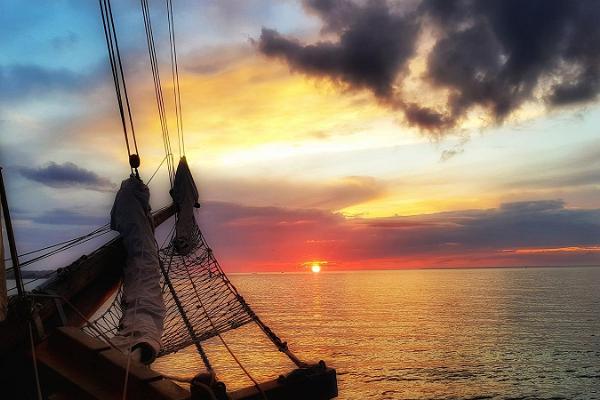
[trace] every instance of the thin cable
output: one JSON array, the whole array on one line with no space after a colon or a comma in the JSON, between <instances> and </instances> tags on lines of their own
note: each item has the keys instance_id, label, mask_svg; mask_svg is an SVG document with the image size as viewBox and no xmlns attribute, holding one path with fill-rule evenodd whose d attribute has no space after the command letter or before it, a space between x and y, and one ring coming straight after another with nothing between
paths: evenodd
<instances>
[{"instance_id":1,"label":"thin cable","mask_svg":"<svg viewBox=\"0 0 600 400\"><path fill-rule=\"evenodd\" d=\"M108 21L108 14L106 6L106 0L99 0L99 4L101 12L102 21L103 25L109 58L115 89L120 116L127 150L127 151L129 157L131 153L127 131L127 127L125 119L120 87L116 66L112 31L110 31L110 24Z\"/></svg>"},{"instance_id":2,"label":"thin cable","mask_svg":"<svg viewBox=\"0 0 600 400\"><path fill-rule=\"evenodd\" d=\"M115 26L113 17L111 4L110 0L106 0L108 5L108 10L110 17L110 21L112 30L114 37L114 47L117 55L116 59L118 63L119 70L123 89L123 92L131 129L131 134L133 139L135 151L136 154L139 154L131 110L125 79L125 75L123 69Z\"/></svg>"},{"instance_id":3,"label":"thin cable","mask_svg":"<svg viewBox=\"0 0 600 400\"><path fill-rule=\"evenodd\" d=\"M31 351L33 363L34 375L36 387L37 396L38 400L42 400L43 398L41 388L38 368L35 348L32 325L30 320L28 323Z\"/></svg>"},{"instance_id":4,"label":"thin cable","mask_svg":"<svg viewBox=\"0 0 600 400\"><path fill-rule=\"evenodd\" d=\"M173 186L174 172L174 165L172 155L166 112L164 101L157 58L148 2L147 0L140 0L145 29L149 55L155 90L155 94L163 138L163 143L165 150L165 155L168 156L167 163L171 187Z\"/></svg>"},{"instance_id":5,"label":"thin cable","mask_svg":"<svg viewBox=\"0 0 600 400\"><path fill-rule=\"evenodd\" d=\"M36 392L38 400L42 400L43 396L42 395L39 375L35 347L33 336L33 331L31 321L29 321L28 324L29 333L31 350L33 365L35 382L36 386Z\"/></svg>"},{"instance_id":6,"label":"thin cable","mask_svg":"<svg viewBox=\"0 0 600 400\"><path fill-rule=\"evenodd\" d=\"M160 168L168 157L168 156L169 155L165 156L156 169L152 175L146 183L147 187L151 182L152 180L159 170Z\"/></svg>"},{"instance_id":7,"label":"thin cable","mask_svg":"<svg viewBox=\"0 0 600 400\"><path fill-rule=\"evenodd\" d=\"M223 345L240 368L253 383L263 398L264 400L268 400L267 396L260 386L258 382L251 374L243 365L226 342L215 325L202 300L197 290L196 285L190 273L186 262L183 256L181 258L185 267L185 271L194 291L197 300L205 315L216 335L219 338Z\"/></svg>"},{"instance_id":8,"label":"thin cable","mask_svg":"<svg viewBox=\"0 0 600 400\"><path fill-rule=\"evenodd\" d=\"M22 263L21 265L26 266L61 252L99 237L104 235L110 232L110 229L104 229L101 231L96 231L91 234L86 235L79 238L75 240L53 250L28 260Z\"/></svg>"},{"instance_id":9,"label":"thin cable","mask_svg":"<svg viewBox=\"0 0 600 400\"><path fill-rule=\"evenodd\" d=\"M84 237L88 236L100 230L102 230L109 226L106 224L101 227L100 227L93 231L85 235L79 236L81 237L74 238L61 242L57 243L38 249L24 253L20 254L19 257L21 257L29 255L38 253L42 251L46 250L62 245L79 240ZM10 258L5 258L4 261L10 261ZM13 268L8 268L7 271L11 269Z\"/></svg>"},{"instance_id":10,"label":"thin cable","mask_svg":"<svg viewBox=\"0 0 600 400\"><path fill-rule=\"evenodd\" d=\"M136 155L139 155L133 120L121 58L110 0L99 0L99 4L101 13L103 28L105 36L111 69L123 132L125 140L131 172L135 171L137 176L137 166L132 163L132 151L129 140L128 123L131 130L131 134ZM128 112L126 117L125 108Z\"/></svg>"},{"instance_id":11,"label":"thin cable","mask_svg":"<svg viewBox=\"0 0 600 400\"><path fill-rule=\"evenodd\" d=\"M184 308L179 299L171 281L166 271L162 262L159 262L160 267L164 278L165 283L168 287L176 304L181 317L196 348L200 356L208 371L212 373L213 368L197 336L195 331L188 318ZM169 264L172 262L173 256L171 256L170 259Z\"/></svg>"},{"instance_id":12,"label":"thin cable","mask_svg":"<svg viewBox=\"0 0 600 400\"><path fill-rule=\"evenodd\" d=\"M179 78L177 57L175 33L172 0L166 0L166 4L168 21L170 43L171 55L171 64L173 88L177 126L179 154L181 156L185 156L185 149L183 129L183 124L181 108L181 99Z\"/></svg>"},{"instance_id":13,"label":"thin cable","mask_svg":"<svg viewBox=\"0 0 600 400\"><path fill-rule=\"evenodd\" d=\"M308 366L308 364L302 361L288 348L287 343L282 341L259 317L251 308L237 289L225 274L216 257L214 260L214 264L216 268L223 277L223 279L228 287L236 296L238 300L251 318L259 327L277 348L281 352L285 354L297 367L303 368ZM202 235L200 238L204 246L209 247L205 239Z\"/></svg>"}]
</instances>

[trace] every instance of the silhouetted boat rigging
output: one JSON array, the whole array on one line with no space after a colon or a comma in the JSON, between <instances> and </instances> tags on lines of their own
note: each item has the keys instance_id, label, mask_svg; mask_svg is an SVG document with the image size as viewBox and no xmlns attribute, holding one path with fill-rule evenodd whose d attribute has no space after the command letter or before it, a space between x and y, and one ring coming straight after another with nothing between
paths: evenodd
<instances>
[{"instance_id":1,"label":"silhouetted boat rigging","mask_svg":"<svg viewBox=\"0 0 600 400\"><path fill-rule=\"evenodd\" d=\"M17 293L6 299L6 290L0 287L0 349L1 359L0 390L10 398L100 399L329 399L337 396L336 373L323 362L311 364L301 361L252 309L226 276L197 225L194 213L198 205L198 193L186 160L172 2L166 1L177 134L180 160L175 168L150 16L148 0L140 0L165 153L163 163L168 170L173 204L150 214L149 191L139 175L140 162L133 120L110 1L99 0L103 26L122 127L132 175L123 181L111 213L111 226L106 225L78 238L53 245L29 254L32 258L20 265L13 236L6 196L0 171L1 198L13 266L5 271L16 281ZM259 383L236 356L221 334L247 324L256 324L277 350L287 356L298 367L289 374L272 381ZM34 278L47 280L32 291L27 291L23 283L21 268L106 234L112 228L119 231L121 235L66 267ZM199 374L189 381L189 391L142 364L193 345L204 365L198 366ZM218 381L218 366L212 364L203 347L203 341L217 337L253 385L245 389L227 393L226 382ZM164 246L159 247L154 236L154 227L165 223L173 224ZM89 320L112 297L112 301L99 317Z\"/></svg>"}]
</instances>

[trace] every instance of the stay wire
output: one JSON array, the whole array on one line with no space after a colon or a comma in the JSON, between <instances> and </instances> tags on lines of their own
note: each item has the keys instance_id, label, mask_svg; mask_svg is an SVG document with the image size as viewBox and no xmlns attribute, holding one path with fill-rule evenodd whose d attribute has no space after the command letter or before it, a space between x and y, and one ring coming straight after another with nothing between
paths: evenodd
<instances>
[{"instance_id":1,"label":"stay wire","mask_svg":"<svg viewBox=\"0 0 600 400\"><path fill-rule=\"evenodd\" d=\"M48 252L23 262L24 266L25 265L29 264L43 257L45 257L54 252L59 252L63 249L72 247L79 244L83 243L88 240L93 239L100 236L105 234L111 231L108 223L88 233L72 239L52 245L40 250L54 249ZM39 250L34 252L29 252L32 254L41 252ZM30 253L26 253L22 255L26 255ZM58 249L55 247L59 247Z\"/></svg>"},{"instance_id":2,"label":"stay wire","mask_svg":"<svg viewBox=\"0 0 600 400\"><path fill-rule=\"evenodd\" d=\"M154 172L148 180L146 184L148 186L166 160L167 160L168 156L167 154L160 163Z\"/></svg>"},{"instance_id":3,"label":"stay wire","mask_svg":"<svg viewBox=\"0 0 600 400\"><path fill-rule=\"evenodd\" d=\"M123 88L123 92L127 109L133 142L134 143L135 153L139 155L136 137L135 131L129 99L125 79L125 75L123 69L115 26L112 11L110 0L106 0L108 4L108 10L110 17L110 21L112 29L114 36L114 40L117 58L121 79Z\"/></svg>"},{"instance_id":4,"label":"stay wire","mask_svg":"<svg viewBox=\"0 0 600 400\"><path fill-rule=\"evenodd\" d=\"M150 61L157 103L163 138L163 144L165 148L165 152L167 159L167 167L168 165L170 179L172 185L173 167L172 158L170 146L170 138L168 132L168 126L166 120L166 115L162 93L162 88L161 86L155 47L148 3L142 0L142 10L143 14Z\"/></svg>"},{"instance_id":5,"label":"stay wire","mask_svg":"<svg viewBox=\"0 0 600 400\"><path fill-rule=\"evenodd\" d=\"M213 330L216 335L220 340L225 348L239 367L244 373L252 382L264 400L268 400L265 392L263 391L258 382L252 375L244 366L234 353L221 334L217 328L204 304L198 291L195 283L190 273L189 268L184 256L180 256L184 266L184 269L194 291L197 300L199 305L203 311L207 318Z\"/></svg>"},{"instance_id":6,"label":"stay wire","mask_svg":"<svg viewBox=\"0 0 600 400\"><path fill-rule=\"evenodd\" d=\"M93 231L81 236L64 241L49 245L38 249L23 253L19 254L19 258L20 257L26 256L34 254L60 246L66 244L77 241L101 231L107 229L109 224L106 224L98 228ZM4 261L10 261L10 258L5 258ZM12 268L7 268L7 271L13 269Z\"/></svg>"},{"instance_id":7,"label":"stay wire","mask_svg":"<svg viewBox=\"0 0 600 400\"><path fill-rule=\"evenodd\" d=\"M185 149L182 114L181 107L181 98L179 78L176 44L175 31L172 0L166 0L167 13L168 21L171 50L171 63L173 87L175 106L178 134L178 144L180 157L185 155Z\"/></svg>"},{"instance_id":8,"label":"stay wire","mask_svg":"<svg viewBox=\"0 0 600 400\"><path fill-rule=\"evenodd\" d=\"M128 155L128 160L132 175L134 171L139 178L138 170L139 164L139 153L133 118L120 51L118 41L112 8L110 0L99 0L99 4L101 13L103 26L115 89L121 122ZM130 142L129 137L130 135L133 143L133 150Z\"/></svg>"},{"instance_id":9,"label":"stay wire","mask_svg":"<svg viewBox=\"0 0 600 400\"><path fill-rule=\"evenodd\" d=\"M166 114L158 64L150 14L149 8L147 0L140 0L144 22L149 55L154 83L157 105L163 138L163 144L165 148L165 155L168 156L167 163L171 186L173 185L174 170L168 125Z\"/></svg>"},{"instance_id":10,"label":"stay wire","mask_svg":"<svg viewBox=\"0 0 600 400\"><path fill-rule=\"evenodd\" d=\"M103 25L109 58L115 89L119 111L128 155L129 157L131 153L127 131L127 127L121 94L119 79L118 77L115 59L115 52L112 37L113 39L113 34L111 30L111 25L108 20L109 18L107 8L107 0L99 0L99 4L101 12L102 21Z\"/></svg>"}]
</instances>

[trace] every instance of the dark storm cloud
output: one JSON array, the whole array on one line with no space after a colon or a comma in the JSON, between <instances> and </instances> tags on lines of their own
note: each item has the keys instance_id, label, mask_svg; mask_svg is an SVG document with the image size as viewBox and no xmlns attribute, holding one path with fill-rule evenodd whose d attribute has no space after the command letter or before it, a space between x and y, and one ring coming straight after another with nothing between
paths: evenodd
<instances>
[{"instance_id":1,"label":"dark storm cloud","mask_svg":"<svg viewBox=\"0 0 600 400\"><path fill-rule=\"evenodd\" d=\"M36 168L24 167L20 167L18 170L22 176L33 181L38 182L50 187L57 188L80 187L92 190L103 191L114 189L114 184L109 180L96 174L95 172L82 168L71 162L67 162L63 164L59 164L51 162L45 166Z\"/></svg>"},{"instance_id":2,"label":"dark storm cloud","mask_svg":"<svg viewBox=\"0 0 600 400\"><path fill-rule=\"evenodd\" d=\"M448 114L455 120L460 118L471 108L478 105L486 107L497 121L501 121L524 102L535 98L535 91L539 84L545 84L549 86L541 96L551 105L566 105L595 99L599 89L598 78L600 55L600 30L596 21L600 16L600 3L594 1L530 0L526 1L510 0L484 1L462 0L451 1L441 0L430 0L423 3L421 9L444 33L431 52L428 61L428 78L435 84L453 91L448 103Z\"/></svg>"},{"instance_id":3,"label":"dark storm cloud","mask_svg":"<svg viewBox=\"0 0 600 400\"><path fill-rule=\"evenodd\" d=\"M399 7L396 2L381 0L354 1L346 0L304 0L305 7L323 20L323 32L337 34L338 38L306 45L264 28L258 46L264 54L285 59L292 68L313 75L328 77L352 87L369 89L380 100L403 113L407 123L433 132L454 127L474 107L484 108L495 123L499 123L528 101L544 102L549 107L575 105L595 100L600 92L600 12L600 2L593 0L566 1L562 0L493 0L487 1L465 0L425 0L412 10ZM444 107L438 111L407 97L394 88L406 78L405 65L414 57L418 32L427 31L434 33L435 43L427 56L427 69L422 79L449 94Z\"/></svg>"},{"instance_id":4,"label":"dark storm cloud","mask_svg":"<svg viewBox=\"0 0 600 400\"><path fill-rule=\"evenodd\" d=\"M378 98L387 99L392 95L392 85L398 72L402 70L414 51L415 38L417 32L416 27L411 21L393 14L384 2L370 2L367 6L359 8L346 1L311 1L307 3L321 14L326 21L328 27L340 31L339 42L320 42L310 45L303 45L297 41L283 37L275 31L263 28L259 44L260 49L265 55L285 58L293 68L311 74L329 77L352 86L370 89Z\"/></svg>"}]
</instances>

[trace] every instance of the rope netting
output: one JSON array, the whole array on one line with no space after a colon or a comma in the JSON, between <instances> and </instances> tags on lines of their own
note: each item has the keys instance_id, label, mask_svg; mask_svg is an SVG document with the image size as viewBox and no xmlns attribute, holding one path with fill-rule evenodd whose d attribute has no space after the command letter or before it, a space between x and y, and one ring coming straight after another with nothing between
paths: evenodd
<instances>
[{"instance_id":1,"label":"rope netting","mask_svg":"<svg viewBox=\"0 0 600 400\"><path fill-rule=\"evenodd\" d=\"M253 313L224 273L199 229L196 225L192 237L193 251L184 256L178 254L171 239L168 245L160 250L163 275L161 284L166 311L160 356L171 353L244 325L256 319ZM105 312L92 322L98 330L110 337L116 334L123 311L123 306L121 300L122 288L119 288L115 299ZM92 336L99 337L98 333L86 326L85 331Z\"/></svg>"}]
</instances>

